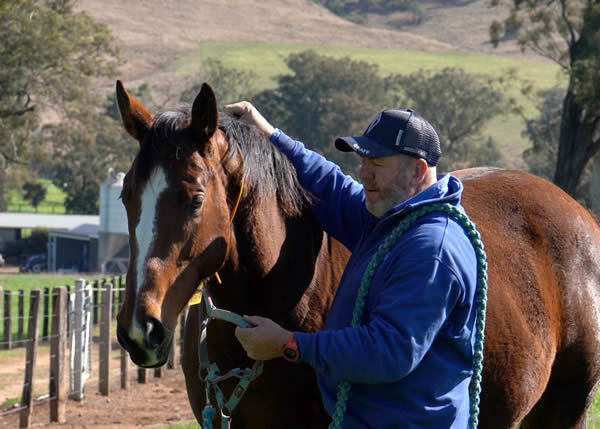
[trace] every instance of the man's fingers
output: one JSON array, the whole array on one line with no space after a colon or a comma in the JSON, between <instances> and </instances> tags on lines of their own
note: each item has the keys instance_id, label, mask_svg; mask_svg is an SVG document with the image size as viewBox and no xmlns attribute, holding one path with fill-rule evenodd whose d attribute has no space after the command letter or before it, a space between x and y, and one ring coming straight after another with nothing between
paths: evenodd
<instances>
[{"instance_id":1,"label":"man's fingers","mask_svg":"<svg viewBox=\"0 0 600 429\"><path fill-rule=\"evenodd\" d=\"M268 320L264 318L259 316L251 316L245 315L243 316L244 320L245 320L255 326L255 327L264 324L265 320Z\"/></svg>"},{"instance_id":2,"label":"man's fingers","mask_svg":"<svg viewBox=\"0 0 600 429\"><path fill-rule=\"evenodd\" d=\"M245 101L236 103L223 106L225 112L231 115L239 117L251 112L251 104Z\"/></svg>"}]
</instances>

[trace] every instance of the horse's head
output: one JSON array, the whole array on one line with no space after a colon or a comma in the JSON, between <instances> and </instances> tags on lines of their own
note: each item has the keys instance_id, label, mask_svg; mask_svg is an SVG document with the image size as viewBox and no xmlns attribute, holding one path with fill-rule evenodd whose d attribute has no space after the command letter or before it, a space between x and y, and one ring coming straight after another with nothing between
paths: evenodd
<instances>
[{"instance_id":1,"label":"horse's head","mask_svg":"<svg viewBox=\"0 0 600 429\"><path fill-rule=\"evenodd\" d=\"M204 83L190 111L166 112L154 118L138 100L130 96L119 80L116 87L118 102L125 128L140 144L139 152L125 177L121 196L127 212L130 249L130 263L127 275L125 300L118 316L118 339L136 364L147 367L158 366L166 361L179 314L193 294L199 282L217 272L226 259L231 238L230 217L233 209L228 195L234 187L239 192L239 175L233 174L241 169L241 158L229 153L225 135L218 127L218 115L214 91Z\"/></svg>"}]
</instances>

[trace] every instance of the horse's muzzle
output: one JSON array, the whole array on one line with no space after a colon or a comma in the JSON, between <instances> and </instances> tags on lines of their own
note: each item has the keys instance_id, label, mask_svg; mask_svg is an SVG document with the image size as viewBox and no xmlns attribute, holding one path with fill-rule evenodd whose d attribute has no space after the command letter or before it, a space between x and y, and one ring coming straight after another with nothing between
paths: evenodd
<instances>
[{"instance_id":1,"label":"horse's muzzle","mask_svg":"<svg viewBox=\"0 0 600 429\"><path fill-rule=\"evenodd\" d=\"M131 339L126 329L119 323L117 327L117 337L120 344L129 353L132 360L136 365L143 367L150 368L162 366L166 362L172 341L166 341L165 329L160 321L152 317L148 317L145 321L145 328L144 333L143 346Z\"/></svg>"}]
</instances>

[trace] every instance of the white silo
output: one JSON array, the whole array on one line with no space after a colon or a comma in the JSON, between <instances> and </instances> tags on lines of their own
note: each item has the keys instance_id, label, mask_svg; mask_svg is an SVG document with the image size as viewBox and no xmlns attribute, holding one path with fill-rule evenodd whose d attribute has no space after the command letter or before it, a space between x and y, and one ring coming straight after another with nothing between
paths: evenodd
<instances>
[{"instance_id":1,"label":"white silo","mask_svg":"<svg viewBox=\"0 0 600 429\"><path fill-rule=\"evenodd\" d=\"M125 209L119 197L123 186L123 179L125 174L121 172L116 172L111 167L108 172L108 178L100 185L100 197L99 199L100 215L99 247L98 252L99 259L98 264L102 272L126 272L129 258L127 218Z\"/></svg>"}]
</instances>

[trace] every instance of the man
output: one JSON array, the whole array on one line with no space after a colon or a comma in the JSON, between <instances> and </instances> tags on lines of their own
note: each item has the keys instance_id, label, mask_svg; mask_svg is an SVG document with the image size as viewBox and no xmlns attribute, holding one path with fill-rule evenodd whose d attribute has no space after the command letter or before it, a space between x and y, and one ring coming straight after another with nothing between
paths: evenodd
<instances>
[{"instance_id":1,"label":"man","mask_svg":"<svg viewBox=\"0 0 600 429\"><path fill-rule=\"evenodd\" d=\"M270 319L254 316L244 316L255 328L236 328L236 335L250 358L265 360L279 357L304 362L315 368L325 408L331 416L335 412L337 388L343 380L351 383L343 420L343 428L466 428L469 416L469 384L471 379L475 320L476 258L471 243L458 223L443 213L434 212L419 218L390 249L374 273L366 300L361 325L353 327L352 320L358 288L367 266L378 248L402 218L415 209L431 203L447 203L459 207L463 185L458 179L449 175L438 177L435 169L441 153L438 135L428 122L411 110L390 109L379 113L361 136L340 138L334 143L339 150L357 153L361 158L360 178L362 185L342 173L339 167L273 127L249 102L226 106L226 111L256 125L291 161L295 167L301 184L316 196L313 211L325 230L348 247L352 254L341 280L323 330L314 333L288 332Z\"/></svg>"}]
</instances>

